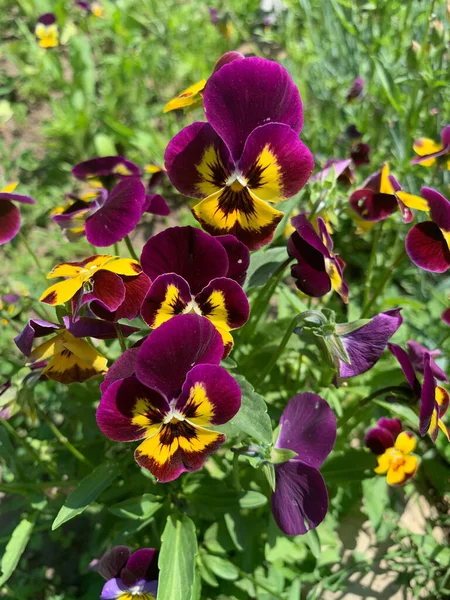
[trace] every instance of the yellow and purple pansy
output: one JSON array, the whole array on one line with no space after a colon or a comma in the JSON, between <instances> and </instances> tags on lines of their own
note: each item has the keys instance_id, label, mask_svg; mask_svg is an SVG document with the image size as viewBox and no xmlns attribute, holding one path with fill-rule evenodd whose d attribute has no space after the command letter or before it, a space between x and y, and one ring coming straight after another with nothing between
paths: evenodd
<instances>
[{"instance_id":1,"label":"yellow and purple pansy","mask_svg":"<svg viewBox=\"0 0 450 600\"><path fill-rule=\"evenodd\" d=\"M48 49L58 46L59 42L59 29L56 20L56 16L52 13L45 13L39 17L35 27L35 35L41 48Z\"/></svg>"},{"instance_id":2,"label":"yellow and purple pansy","mask_svg":"<svg viewBox=\"0 0 450 600\"><path fill-rule=\"evenodd\" d=\"M431 272L442 273L450 269L450 202L441 194L432 188L422 187L421 193L424 206L423 210L428 210L431 221L425 221L414 225L407 235L406 240L406 252L414 264L420 268Z\"/></svg>"},{"instance_id":3,"label":"yellow and purple pansy","mask_svg":"<svg viewBox=\"0 0 450 600\"><path fill-rule=\"evenodd\" d=\"M97 0L92 2L82 1L78 1L74 3L83 10L99 18L104 18L104 9L101 3Z\"/></svg>"},{"instance_id":4,"label":"yellow and purple pansy","mask_svg":"<svg viewBox=\"0 0 450 600\"><path fill-rule=\"evenodd\" d=\"M430 167L434 165L436 161L440 161L446 164L447 169L450 170L450 125L446 125L442 130L440 136L442 141L436 142L429 138L420 138L414 142L413 149L418 156L411 161L411 164L420 164L426 167Z\"/></svg>"},{"instance_id":5,"label":"yellow and purple pansy","mask_svg":"<svg viewBox=\"0 0 450 600\"><path fill-rule=\"evenodd\" d=\"M297 454L285 462L275 464L276 487L272 497L272 513L279 527L285 534L293 536L304 534L318 526L326 516L328 508L328 495L324 480L319 470L320 467L332 450L336 439L337 424L335 416L326 401L315 393L299 393L291 399L284 410L280 420L280 433L274 449L290 450Z\"/></svg>"},{"instance_id":6,"label":"yellow and purple pansy","mask_svg":"<svg viewBox=\"0 0 450 600\"><path fill-rule=\"evenodd\" d=\"M86 160L74 166L71 173L77 178L84 181L95 179L110 179L132 177L139 178L142 174L141 170L136 164L120 155L113 155L115 156L98 157ZM109 185L103 186L109 188Z\"/></svg>"},{"instance_id":7,"label":"yellow and purple pansy","mask_svg":"<svg viewBox=\"0 0 450 600\"><path fill-rule=\"evenodd\" d=\"M237 383L225 369L219 366L224 349L220 335L208 319L194 314L178 315L159 327L138 347L127 350L113 366L101 387L102 395L96 418L100 429L110 439L121 442L142 441L135 452L135 460L142 467L146 468L161 482L172 481L185 471L196 471L203 466L207 458L225 442L225 435L207 427L226 423L238 412L241 402L241 391Z\"/></svg>"},{"instance_id":8,"label":"yellow and purple pansy","mask_svg":"<svg viewBox=\"0 0 450 600\"><path fill-rule=\"evenodd\" d=\"M141 305L150 285L150 280L135 260L107 255L95 255L78 262L62 263L54 267L46 278L64 278L64 280L49 287L40 297L40 301L53 306L60 305L72 299L74 319L78 314L80 308L89 302L91 310L101 318L114 321L124 318L131 320L135 318L139 313Z\"/></svg>"},{"instance_id":9,"label":"yellow and purple pansy","mask_svg":"<svg viewBox=\"0 0 450 600\"><path fill-rule=\"evenodd\" d=\"M159 570L157 564L157 550L150 548L143 548L131 553L129 548L125 546L116 546L104 555L94 569L107 580L102 590L100 600L156 600L157 594Z\"/></svg>"},{"instance_id":10,"label":"yellow and purple pansy","mask_svg":"<svg viewBox=\"0 0 450 600\"><path fill-rule=\"evenodd\" d=\"M296 287L305 294L312 297L321 297L333 289L338 293L344 303L348 303L348 287L343 277L345 263L338 255L333 253L333 242L323 219L318 219L319 235L315 230L304 212L291 220L295 230L288 241L287 250L290 257L296 259L296 264L291 266L291 275L295 280Z\"/></svg>"},{"instance_id":11,"label":"yellow and purple pansy","mask_svg":"<svg viewBox=\"0 0 450 600\"><path fill-rule=\"evenodd\" d=\"M410 387L414 393L415 397L420 400L419 427L419 432L422 437L428 433L434 443L435 442L440 428L450 442L450 432L442 420L448 408L449 402L449 393L442 387L436 385L436 376L442 377L442 371L434 362L428 350L418 345L412 348L409 341L409 354L396 344L388 344L388 348L398 361ZM416 372L423 373L423 383L419 383ZM423 360L417 364L421 355Z\"/></svg>"},{"instance_id":12,"label":"yellow and purple pansy","mask_svg":"<svg viewBox=\"0 0 450 600\"><path fill-rule=\"evenodd\" d=\"M389 448L393 447L396 439L403 429L402 425L399 419L382 417L378 421L376 426L369 429L366 433L364 441L366 447L370 449L374 454L379 455L383 454Z\"/></svg>"},{"instance_id":13,"label":"yellow and purple pansy","mask_svg":"<svg viewBox=\"0 0 450 600\"><path fill-rule=\"evenodd\" d=\"M14 193L15 188L19 185L15 182L8 185L0 190L0 245L7 243L17 235L20 229L21 223L21 218L19 209L12 203L17 202L27 204L34 204L35 200L31 197Z\"/></svg>"},{"instance_id":14,"label":"yellow and purple pansy","mask_svg":"<svg viewBox=\"0 0 450 600\"><path fill-rule=\"evenodd\" d=\"M195 217L208 232L214 235L233 234L251 249L256 249L270 242L283 213L271 207L269 203L277 203L296 194L306 183L313 169L313 159L311 153L298 137L303 124L303 111L299 92L287 71L281 65L265 59L253 57L229 62L211 76L206 85L203 96L205 112L208 122L196 122L185 128L170 141L165 154L165 166L170 180L180 193L202 200L192 208Z\"/></svg>"},{"instance_id":15,"label":"yellow and purple pansy","mask_svg":"<svg viewBox=\"0 0 450 600\"><path fill-rule=\"evenodd\" d=\"M385 449L383 453L378 456L378 466L374 469L377 474L386 474L386 481L388 485L395 486L403 485L409 481L416 472L419 464L418 456L412 454L416 447L416 440L413 434L409 432L401 431L396 438L392 446Z\"/></svg>"},{"instance_id":16,"label":"yellow and purple pansy","mask_svg":"<svg viewBox=\"0 0 450 600\"><path fill-rule=\"evenodd\" d=\"M155 328L177 315L192 312L199 314L209 319L221 334L226 355L230 352L233 345L233 339L230 331L241 327L248 320L249 306L247 298L241 287L249 264L249 252L245 245L231 235L214 237L196 228L188 226L170 228L149 239L143 249L141 257L142 269L153 281L142 305L141 314L144 320L151 328Z\"/></svg>"}]
</instances>

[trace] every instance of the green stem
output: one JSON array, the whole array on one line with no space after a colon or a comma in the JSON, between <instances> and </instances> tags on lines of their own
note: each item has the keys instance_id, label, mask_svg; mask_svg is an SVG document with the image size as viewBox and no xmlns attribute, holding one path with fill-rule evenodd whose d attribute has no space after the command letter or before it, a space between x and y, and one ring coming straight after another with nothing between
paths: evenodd
<instances>
[{"instance_id":1,"label":"green stem","mask_svg":"<svg viewBox=\"0 0 450 600\"><path fill-rule=\"evenodd\" d=\"M374 265L375 267L376 254L379 242L382 232L385 221L383 220L379 225L376 232L374 237L369 261L369 265L364 288L364 292L363 307L367 304L369 297L373 273Z\"/></svg>"},{"instance_id":2,"label":"green stem","mask_svg":"<svg viewBox=\"0 0 450 600\"><path fill-rule=\"evenodd\" d=\"M139 261L139 259L135 251L131 241L128 235L124 237L124 239L129 252L131 256L134 260Z\"/></svg>"},{"instance_id":3,"label":"green stem","mask_svg":"<svg viewBox=\"0 0 450 600\"><path fill-rule=\"evenodd\" d=\"M270 373L280 357L284 350L290 338L294 331L298 321L300 315L296 315L292 320L287 328L283 337L276 351L272 355L271 359L262 373L261 378L262 383Z\"/></svg>"},{"instance_id":4,"label":"green stem","mask_svg":"<svg viewBox=\"0 0 450 600\"><path fill-rule=\"evenodd\" d=\"M257 592L257 587L267 592L271 595L278 600L283 600L283 596L280 595L264 584L256 580L256 578L242 570L238 567L235 566L239 573L241 577L243 577L252 582L255 587L255 592Z\"/></svg>"},{"instance_id":5,"label":"green stem","mask_svg":"<svg viewBox=\"0 0 450 600\"><path fill-rule=\"evenodd\" d=\"M125 352L127 349L126 343L120 326L117 322L114 324L117 335L117 338L119 342L122 352Z\"/></svg>"},{"instance_id":6,"label":"green stem","mask_svg":"<svg viewBox=\"0 0 450 600\"><path fill-rule=\"evenodd\" d=\"M46 274L47 276L47 274L40 261L31 247L28 242L23 232L19 230L19 236L21 240L26 248L44 279L47 279Z\"/></svg>"},{"instance_id":7,"label":"green stem","mask_svg":"<svg viewBox=\"0 0 450 600\"><path fill-rule=\"evenodd\" d=\"M116 242L113 247L114 247L114 254L117 256L119 256L119 250L118 243Z\"/></svg>"},{"instance_id":8,"label":"green stem","mask_svg":"<svg viewBox=\"0 0 450 600\"><path fill-rule=\"evenodd\" d=\"M239 492L242 490L239 473L240 473L239 460L239 456L236 452L233 457L233 481L235 489Z\"/></svg>"},{"instance_id":9,"label":"green stem","mask_svg":"<svg viewBox=\"0 0 450 600\"><path fill-rule=\"evenodd\" d=\"M394 272L397 267L406 257L406 251L402 249L402 251L388 268L382 280L378 286L375 290L372 296L366 305L365 305L361 314L361 318L365 318L369 312L373 304L383 291L386 285L391 278Z\"/></svg>"},{"instance_id":10,"label":"green stem","mask_svg":"<svg viewBox=\"0 0 450 600\"><path fill-rule=\"evenodd\" d=\"M66 448L78 461L93 468L94 466L81 452L74 447L53 422L44 411L38 409L38 412L41 417L47 424L55 436Z\"/></svg>"}]
</instances>

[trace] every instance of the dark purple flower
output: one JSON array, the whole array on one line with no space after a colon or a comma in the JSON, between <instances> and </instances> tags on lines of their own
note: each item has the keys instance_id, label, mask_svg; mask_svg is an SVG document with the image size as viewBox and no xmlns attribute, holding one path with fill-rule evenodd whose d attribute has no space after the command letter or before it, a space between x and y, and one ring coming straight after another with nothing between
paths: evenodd
<instances>
[{"instance_id":1,"label":"dark purple flower","mask_svg":"<svg viewBox=\"0 0 450 600\"><path fill-rule=\"evenodd\" d=\"M281 431L275 447L279 449L287 449L298 453L295 457L281 464L275 464L276 486L272 498L272 510L275 520L282 531L288 535L301 535L314 528L322 522L326 515L328 507L328 496L324 480L319 471L320 467L333 448L336 437L336 419L327 402L315 393L301 393L291 398L280 419Z\"/></svg>"},{"instance_id":2,"label":"dark purple flower","mask_svg":"<svg viewBox=\"0 0 450 600\"><path fill-rule=\"evenodd\" d=\"M13 184L0 191L0 245L7 243L16 236L20 229L21 222L20 211L12 202L17 202L25 204L34 204L35 200L31 197L12 193L16 186Z\"/></svg>"},{"instance_id":3,"label":"dark purple flower","mask_svg":"<svg viewBox=\"0 0 450 600\"><path fill-rule=\"evenodd\" d=\"M406 240L406 250L410 258L415 265L425 270L433 272L442 273L448 270L450 266L450 203L444 196L435 190L427 187L422 187L421 193L427 204L431 221L425 221L414 225L407 235Z\"/></svg>"},{"instance_id":4,"label":"dark purple flower","mask_svg":"<svg viewBox=\"0 0 450 600\"><path fill-rule=\"evenodd\" d=\"M346 134L349 138L353 140L358 139L362 137L362 135L354 124L352 124L348 126L346 130Z\"/></svg>"},{"instance_id":5,"label":"dark purple flower","mask_svg":"<svg viewBox=\"0 0 450 600\"><path fill-rule=\"evenodd\" d=\"M350 102L361 96L362 93L364 88L364 80L359 76L355 78L349 91L346 98L348 102Z\"/></svg>"},{"instance_id":6,"label":"dark purple flower","mask_svg":"<svg viewBox=\"0 0 450 600\"><path fill-rule=\"evenodd\" d=\"M356 168L365 164L370 164L370 159L369 155L370 151L370 146L365 143L359 143L351 147L350 154L351 159Z\"/></svg>"},{"instance_id":7,"label":"dark purple flower","mask_svg":"<svg viewBox=\"0 0 450 600\"><path fill-rule=\"evenodd\" d=\"M182 130L170 141L165 154L165 164L170 181L182 194L202 200L193 209L194 216L208 232L214 235L232 233L251 249L256 249L272 240L275 229L283 214L270 206L267 202L277 202L295 195L306 183L313 168L313 160L310 152L298 138L303 122L303 112L299 92L287 71L276 63L260 58L247 58L227 63L209 78L203 93L204 108L208 122L196 122Z\"/></svg>"},{"instance_id":8,"label":"dark purple flower","mask_svg":"<svg viewBox=\"0 0 450 600\"><path fill-rule=\"evenodd\" d=\"M72 174L77 178L85 181L90 179L108 177L122 178L131 177L137 178L141 176L141 171L138 166L133 163L122 156L109 156L90 159L77 164L72 170Z\"/></svg>"},{"instance_id":9,"label":"dark purple flower","mask_svg":"<svg viewBox=\"0 0 450 600\"><path fill-rule=\"evenodd\" d=\"M135 598L145 600L156 599L159 573L157 562L157 551L152 548L144 548L131 553L129 548L125 546L116 546L106 553L94 567L107 581L103 588L100 600L105 600Z\"/></svg>"},{"instance_id":10,"label":"dark purple flower","mask_svg":"<svg viewBox=\"0 0 450 600\"><path fill-rule=\"evenodd\" d=\"M377 426L368 430L365 437L365 444L374 454L379 455L384 454L385 450L388 448L394 447L395 441L397 437L403 429L400 420L396 418L391 419L383 417L378 420Z\"/></svg>"},{"instance_id":11,"label":"dark purple flower","mask_svg":"<svg viewBox=\"0 0 450 600\"><path fill-rule=\"evenodd\" d=\"M237 383L219 364L224 350L220 335L208 319L194 314L178 315L160 326L139 347L127 351L127 357L102 389L102 397L97 412L97 422L103 434L116 441L142 441L135 452L135 459L140 466L146 468L161 482L173 481L184 471L195 471L201 468L208 457L224 443L225 435L206 427L226 423L238 412L241 402L241 392ZM112 379L126 373L126 378Z\"/></svg>"},{"instance_id":12,"label":"dark purple flower","mask_svg":"<svg viewBox=\"0 0 450 600\"><path fill-rule=\"evenodd\" d=\"M348 287L343 278L344 261L337 254L333 254L333 244L324 222L321 218L318 219L319 235L315 230L304 213L290 219L296 231L289 238L287 248L289 256L296 259L296 263L291 268L291 274L298 289L308 296L321 297L333 289L338 293L344 302L348 303Z\"/></svg>"}]
</instances>

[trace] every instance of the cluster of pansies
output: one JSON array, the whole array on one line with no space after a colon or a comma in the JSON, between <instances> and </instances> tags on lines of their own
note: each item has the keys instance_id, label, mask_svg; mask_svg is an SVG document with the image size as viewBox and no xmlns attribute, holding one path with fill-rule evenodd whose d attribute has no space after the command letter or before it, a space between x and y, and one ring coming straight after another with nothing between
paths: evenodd
<instances>
[{"instance_id":1,"label":"cluster of pansies","mask_svg":"<svg viewBox=\"0 0 450 600\"><path fill-rule=\"evenodd\" d=\"M233 350L233 332L246 324L251 313L244 286L250 262L250 252L270 243L284 214L272 206L298 193L306 185L314 166L313 156L299 138L304 120L300 93L285 68L274 62L231 51L219 59L210 78L193 85L166 106L165 111L203 104L206 120L192 123L175 135L166 148L164 166L150 165L143 169L122 156L99 157L77 164L72 172L78 183L65 206L54 209L52 218L70 242L85 236L89 244L110 250L77 261L57 264L46 277L60 279L41 294L40 302L57 308L58 323L32 318L14 342L30 364L41 376L66 384L103 376L96 423L105 436L117 442L139 442L133 453L137 463L163 484L202 467L210 455L222 448L227 436L215 427L228 423L241 409L242 393L236 380L220 362ZM303 534L323 521L328 509L327 488L319 470L335 444L338 423L328 403L317 394L306 392L293 396L282 413L277 437L269 448L252 447L251 452L274 469L272 511L279 528L288 535ZM389 341L403 323L399 308L351 323L335 323L331 312L307 311L295 332L300 335L311 333L335 373L336 384L372 369L387 347L399 362L419 409L419 434L435 441L439 428L450 437L443 420L450 398L438 381L448 380L433 358L437 354L411 341L407 352ZM399 210L406 224L412 222L415 210L429 213L431 220L414 225L408 234L405 248L414 263L424 269L442 273L450 267L450 208L444 195L425 187L420 197L403 191L386 163L349 197L349 208L363 221L379 222ZM326 220L303 210L292 219L293 231L286 245L294 284L303 294L318 299L333 290L348 304L350 290L343 276L345 263L335 251ZM101 599L154 598L158 589L153 548L130 553L128 547L115 547L96 566L106 580ZM378 457L377 473L386 474L388 484L400 485L412 478L418 467L415 436L403 430L399 421L382 418L366 435L366 444ZM191 211L204 230L191 226L167 228L146 241L139 259L118 257L118 243L124 240L134 256L129 237L146 213L164 216L170 211L163 197L153 192L165 174L180 194L200 200ZM11 186L0 193L0 244L11 240L20 228L20 214L13 202L34 203L30 197L15 195ZM359 142L350 159L330 162L315 180L343 176L352 159L355 166L368 163L369 147ZM414 144L421 163L427 166L449 153L448 126L442 133L442 145ZM58 44L54 20L44 14L35 30L43 48ZM111 366L97 347L97 340L117 339L123 352ZM358 77L348 95L349 102L362 94L363 82ZM119 323L139 318L145 323L139 328ZM141 336L127 348L126 339L135 333ZM94 4L78 3L81 8L94 12ZM37 338L52 336L36 346Z\"/></svg>"}]
</instances>

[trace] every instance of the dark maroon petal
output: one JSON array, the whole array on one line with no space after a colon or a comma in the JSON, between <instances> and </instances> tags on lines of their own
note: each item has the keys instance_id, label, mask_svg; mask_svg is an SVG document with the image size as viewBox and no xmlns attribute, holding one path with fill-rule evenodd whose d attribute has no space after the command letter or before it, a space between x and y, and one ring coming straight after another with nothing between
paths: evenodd
<instances>
[{"instance_id":1,"label":"dark maroon petal","mask_svg":"<svg viewBox=\"0 0 450 600\"><path fill-rule=\"evenodd\" d=\"M185 279L175 274L171 273L169 274L161 275L154 280L146 296L143 301L141 309L141 316L150 328L157 328L162 322L182 313L187 310L192 300L191 290Z\"/></svg>"},{"instance_id":2,"label":"dark maroon petal","mask_svg":"<svg viewBox=\"0 0 450 600\"><path fill-rule=\"evenodd\" d=\"M291 275L295 280L295 284L299 290L309 296L316 297L320 297L331 291L331 283L328 274L326 273L324 257L322 253L318 251L303 239L295 232L289 239L287 248L289 256L295 258L297 263L291 266Z\"/></svg>"},{"instance_id":3,"label":"dark maroon petal","mask_svg":"<svg viewBox=\"0 0 450 600\"><path fill-rule=\"evenodd\" d=\"M442 194L431 188L421 187L421 196L427 200L430 212L430 216L433 222L441 229L447 232L450 232L450 203Z\"/></svg>"},{"instance_id":4,"label":"dark maroon petal","mask_svg":"<svg viewBox=\"0 0 450 600\"><path fill-rule=\"evenodd\" d=\"M417 372L424 373L424 357L427 352L430 356L430 366L434 377L441 381L447 382L448 380L447 376L444 371L440 368L434 360L434 357L439 356L440 352L439 350L429 351L428 349L417 342L411 340L406 343L408 356L414 368Z\"/></svg>"},{"instance_id":5,"label":"dark maroon petal","mask_svg":"<svg viewBox=\"0 0 450 600\"><path fill-rule=\"evenodd\" d=\"M136 441L148 437L148 428L135 423L133 419L138 402L146 402L152 406L152 423L160 423L171 408L166 399L156 391L148 388L138 381L137 377L129 377L125 379L116 381L104 391L96 413L97 424L104 435L115 441L122 442Z\"/></svg>"},{"instance_id":6,"label":"dark maroon petal","mask_svg":"<svg viewBox=\"0 0 450 600\"><path fill-rule=\"evenodd\" d=\"M165 200L161 195L157 194L147 194L145 204L142 211L159 216L166 216L170 214L170 209L167 204Z\"/></svg>"},{"instance_id":7,"label":"dark maroon petal","mask_svg":"<svg viewBox=\"0 0 450 600\"><path fill-rule=\"evenodd\" d=\"M38 23L42 23L44 25L48 26L54 24L56 21L56 17L54 13L45 13L38 18Z\"/></svg>"},{"instance_id":8,"label":"dark maroon petal","mask_svg":"<svg viewBox=\"0 0 450 600\"><path fill-rule=\"evenodd\" d=\"M140 220L142 215L146 197L145 188L141 181L135 178L130 178L119 182L109 195L102 207L87 219L85 226L87 240L93 245L102 247L111 245L121 240L133 230Z\"/></svg>"},{"instance_id":9,"label":"dark maroon petal","mask_svg":"<svg viewBox=\"0 0 450 600\"><path fill-rule=\"evenodd\" d=\"M450 252L442 232L436 224L430 221L426 221L417 224L411 228L406 237L406 241L405 245L408 256L415 265L425 270L440 273L447 271L450 266Z\"/></svg>"},{"instance_id":10,"label":"dark maroon petal","mask_svg":"<svg viewBox=\"0 0 450 600\"><path fill-rule=\"evenodd\" d=\"M154 281L160 274L175 273L185 279L189 284L193 294L200 292L213 278L226 276L229 266L226 249L213 237L197 228L188 226L169 228L149 239L144 246L141 257L142 270Z\"/></svg>"},{"instance_id":11,"label":"dark maroon petal","mask_svg":"<svg viewBox=\"0 0 450 600\"><path fill-rule=\"evenodd\" d=\"M116 546L106 553L100 560L96 568L97 571L107 580L112 579L119 576L121 570L125 565L130 555L130 551L128 547L124 546Z\"/></svg>"},{"instance_id":12,"label":"dark maroon petal","mask_svg":"<svg viewBox=\"0 0 450 600\"><path fill-rule=\"evenodd\" d=\"M194 314L178 315L164 323L154 331L143 343L138 353L135 368L138 379L147 386L159 391L171 400L179 395L187 374L196 364L219 364L223 354L223 345L221 337L211 322L205 318Z\"/></svg>"},{"instance_id":13,"label":"dark maroon petal","mask_svg":"<svg viewBox=\"0 0 450 600\"><path fill-rule=\"evenodd\" d=\"M248 187L259 197L258 191L275 184L280 190L279 196L273 196L274 201L278 198L282 199L291 197L304 187L314 169L314 160L310 151L299 139L297 134L287 125L276 123L270 123L257 128L251 132L246 141L242 156L239 161L239 170L248 181ZM264 170L258 168L258 160L264 150L268 151L273 155L277 168L277 177L275 183L268 179ZM261 195L262 199L271 200L267 195Z\"/></svg>"},{"instance_id":14,"label":"dark maroon petal","mask_svg":"<svg viewBox=\"0 0 450 600\"><path fill-rule=\"evenodd\" d=\"M123 301L115 311L110 311L100 304L93 302L90 307L96 315L103 319L111 321L118 321L122 319L134 320L140 313L141 307L145 297L150 287L150 280L145 273L141 273L136 276L120 276L125 289L125 296Z\"/></svg>"},{"instance_id":15,"label":"dark maroon petal","mask_svg":"<svg viewBox=\"0 0 450 600\"><path fill-rule=\"evenodd\" d=\"M82 304L89 302L95 301L110 311L115 311L123 303L125 296L125 287L121 277L114 273L104 270L98 270L93 276L91 280L93 283L93 291L82 295Z\"/></svg>"},{"instance_id":16,"label":"dark maroon petal","mask_svg":"<svg viewBox=\"0 0 450 600\"><path fill-rule=\"evenodd\" d=\"M236 60L224 66L209 78L205 88L203 97L205 111L208 121L228 146L235 160L239 159L249 134L258 127L271 122L286 124L298 134L301 130L303 123L303 113L300 95L298 90L286 69L277 63L261 58L254 57L243 60Z\"/></svg>"},{"instance_id":17,"label":"dark maroon petal","mask_svg":"<svg viewBox=\"0 0 450 600\"><path fill-rule=\"evenodd\" d=\"M87 317L82 317L72 323L68 317L64 317L64 322L67 329L75 338L92 337L98 339L113 339L117 338L117 332L114 324L98 319ZM124 325L120 325L121 332L124 337L128 337L139 330L138 328Z\"/></svg>"},{"instance_id":18,"label":"dark maroon petal","mask_svg":"<svg viewBox=\"0 0 450 600\"><path fill-rule=\"evenodd\" d=\"M157 550L150 548L144 548L134 552L129 559L126 565L121 572L121 579L127 586L131 587L139 580L151 581L157 579L158 575L157 556Z\"/></svg>"},{"instance_id":19,"label":"dark maroon petal","mask_svg":"<svg viewBox=\"0 0 450 600\"><path fill-rule=\"evenodd\" d=\"M284 410L280 420L281 430L275 447L293 450L299 455L294 459L299 460L308 465L316 468L320 467L333 448L336 438L336 419L333 412L326 401L317 394L306 392L294 396L289 402Z\"/></svg>"},{"instance_id":20,"label":"dark maroon petal","mask_svg":"<svg viewBox=\"0 0 450 600\"><path fill-rule=\"evenodd\" d=\"M201 426L224 424L234 417L240 409L242 393L240 387L230 374L223 368L219 366L200 364L190 370L183 385L181 394L176 403L176 410L180 412L189 420L201 419L205 414L204 409L193 392L198 386L205 395L208 402L212 407L213 413L209 418L209 422L202 423Z\"/></svg>"},{"instance_id":21,"label":"dark maroon petal","mask_svg":"<svg viewBox=\"0 0 450 600\"><path fill-rule=\"evenodd\" d=\"M400 433L401 433L403 429L400 420L396 418L391 418L383 417L378 420L378 427L380 427L387 430L391 433L395 440Z\"/></svg>"},{"instance_id":22,"label":"dark maroon petal","mask_svg":"<svg viewBox=\"0 0 450 600\"><path fill-rule=\"evenodd\" d=\"M400 313L401 309L394 309L379 314L370 320L370 322L360 328L340 337L350 358L350 365L340 360L339 371L340 377L345 378L357 376L367 371L374 366L381 356L384 351L389 340L400 327L403 320Z\"/></svg>"},{"instance_id":23,"label":"dark maroon petal","mask_svg":"<svg viewBox=\"0 0 450 600\"><path fill-rule=\"evenodd\" d=\"M390 431L381 427L375 427L367 431L364 442L366 447L368 447L374 454L379 455L383 454L387 448L393 447L395 442L395 438Z\"/></svg>"},{"instance_id":24,"label":"dark maroon petal","mask_svg":"<svg viewBox=\"0 0 450 600\"><path fill-rule=\"evenodd\" d=\"M363 143L359 143L352 147L350 154L351 158L356 168L365 164L370 164L370 159L369 155L370 151L370 145Z\"/></svg>"},{"instance_id":25,"label":"dark maroon petal","mask_svg":"<svg viewBox=\"0 0 450 600\"><path fill-rule=\"evenodd\" d=\"M234 280L242 286L244 284L250 262L250 253L246 245L241 242L234 235L224 235L215 237L215 240L221 243L227 253L228 259L228 270L225 276L230 279Z\"/></svg>"},{"instance_id":26,"label":"dark maroon petal","mask_svg":"<svg viewBox=\"0 0 450 600\"><path fill-rule=\"evenodd\" d=\"M100 157L87 160L76 165L72 170L72 174L79 179L83 180L93 177L101 177L110 175L114 175L118 177L124 177L128 176L135 177L141 177L141 171L137 165L121 156L109 156L107 157ZM130 172L126 175L125 175L125 171Z\"/></svg>"},{"instance_id":27,"label":"dark maroon petal","mask_svg":"<svg viewBox=\"0 0 450 600\"><path fill-rule=\"evenodd\" d=\"M169 143L166 149L164 160L169 179L179 192L191 197L204 198L210 194L222 188L234 170L234 164L231 158L229 151L223 141L209 124L204 122L196 122L182 129ZM208 151L208 157L204 156Z\"/></svg>"},{"instance_id":28,"label":"dark maroon petal","mask_svg":"<svg viewBox=\"0 0 450 600\"><path fill-rule=\"evenodd\" d=\"M424 376L420 400L419 432L422 437L426 435L430 426L432 414L436 404L435 396L436 390L436 382L433 376L430 364L431 358L429 353L425 353L423 363L423 368Z\"/></svg>"},{"instance_id":29,"label":"dark maroon petal","mask_svg":"<svg viewBox=\"0 0 450 600\"><path fill-rule=\"evenodd\" d=\"M292 460L282 464L275 465L276 481L276 488L272 498L272 512L278 526L285 534L293 536L305 534L308 530L313 529L319 525L325 517L328 509L328 495L323 477L317 469L304 464L300 461Z\"/></svg>"},{"instance_id":30,"label":"dark maroon petal","mask_svg":"<svg viewBox=\"0 0 450 600\"><path fill-rule=\"evenodd\" d=\"M347 101L351 101L357 98L362 94L364 87L364 80L359 76L354 79L354 80L350 89L348 92L347 97L346 96Z\"/></svg>"},{"instance_id":31,"label":"dark maroon petal","mask_svg":"<svg viewBox=\"0 0 450 600\"><path fill-rule=\"evenodd\" d=\"M0 245L8 242L16 236L20 229L21 219L19 209L10 202L8 201L0 202Z\"/></svg>"},{"instance_id":32,"label":"dark maroon petal","mask_svg":"<svg viewBox=\"0 0 450 600\"><path fill-rule=\"evenodd\" d=\"M446 325L450 326L450 308L448 308L443 311L441 315L441 319L443 320Z\"/></svg>"},{"instance_id":33,"label":"dark maroon petal","mask_svg":"<svg viewBox=\"0 0 450 600\"><path fill-rule=\"evenodd\" d=\"M22 332L15 337L14 341L19 350L26 356L30 355L32 349L32 345L35 338L49 335L61 328L61 326L50 322L38 319L30 319Z\"/></svg>"},{"instance_id":34,"label":"dark maroon petal","mask_svg":"<svg viewBox=\"0 0 450 600\"><path fill-rule=\"evenodd\" d=\"M217 61L215 65L212 73L214 74L216 72L225 65L236 60L240 60L245 58L244 55L239 52L235 51L231 51L222 55Z\"/></svg>"},{"instance_id":35,"label":"dark maroon petal","mask_svg":"<svg viewBox=\"0 0 450 600\"><path fill-rule=\"evenodd\" d=\"M313 176L310 178L311 183L319 180L324 181L327 177L330 172L334 169L334 175L337 180L341 175L343 175L348 168L351 163L351 159L331 159L326 162L323 168Z\"/></svg>"},{"instance_id":36,"label":"dark maroon petal","mask_svg":"<svg viewBox=\"0 0 450 600\"><path fill-rule=\"evenodd\" d=\"M376 222L386 219L398 209L397 199L394 195L388 194L377 193L370 189L366 188L355 191L350 197L349 202L354 211L363 219L367 221Z\"/></svg>"},{"instance_id":37,"label":"dark maroon petal","mask_svg":"<svg viewBox=\"0 0 450 600\"><path fill-rule=\"evenodd\" d=\"M35 200L31 197L23 195L7 192L0 192L0 202L3 201L17 202L25 204L35 204Z\"/></svg>"},{"instance_id":38,"label":"dark maroon petal","mask_svg":"<svg viewBox=\"0 0 450 600\"><path fill-rule=\"evenodd\" d=\"M416 395L420 397L421 390L420 385L415 374L415 372L410 360L406 352L399 346L395 344L389 343L387 345L389 350L395 357L399 363L402 370L411 388Z\"/></svg>"},{"instance_id":39,"label":"dark maroon petal","mask_svg":"<svg viewBox=\"0 0 450 600\"><path fill-rule=\"evenodd\" d=\"M302 213L292 218L291 222L297 233L300 237L312 247L319 252L325 257L329 258L330 256L329 251L308 219L305 213ZM295 253L290 255L289 244L288 242L288 252L291 257L296 258Z\"/></svg>"},{"instance_id":40,"label":"dark maroon petal","mask_svg":"<svg viewBox=\"0 0 450 600\"><path fill-rule=\"evenodd\" d=\"M104 380L100 386L101 392L104 393L115 381L129 378L135 374L135 364L140 346L143 340L141 340L138 344L133 346L125 351L114 363L109 369L105 376Z\"/></svg>"},{"instance_id":41,"label":"dark maroon petal","mask_svg":"<svg viewBox=\"0 0 450 600\"><path fill-rule=\"evenodd\" d=\"M247 297L239 284L232 279L224 278L217 278L210 282L200 293L195 296L195 300L202 314L214 320L225 320L229 329L235 329L244 325L248 320L250 309ZM214 295L216 294L220 295L224 304L219 306L216 302ZM226 312L226 317L221 315L223 308Z\"/></svg>"}]
</instances>

